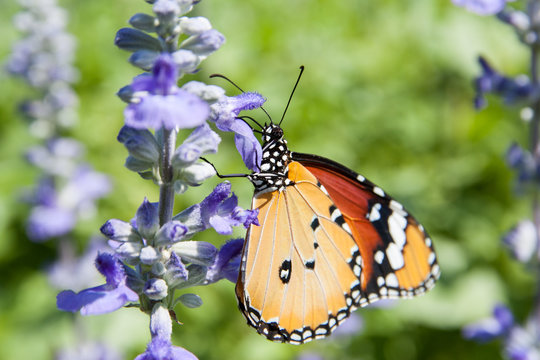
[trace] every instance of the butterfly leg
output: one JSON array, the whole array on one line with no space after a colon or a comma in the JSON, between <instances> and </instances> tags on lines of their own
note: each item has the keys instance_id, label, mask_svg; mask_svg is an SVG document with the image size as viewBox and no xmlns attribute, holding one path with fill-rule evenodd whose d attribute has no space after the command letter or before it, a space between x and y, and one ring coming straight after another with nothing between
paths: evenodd
<instances>
[{"instance_id":1,"label":"butterfly leg","mask_svg":"<svg viewBox=\"0 0 540 360\"><path fill-rule=\"evenodd\" d=\"M231 174L223 175L218 172L214 164L210 162L210 161L203 157L200 158L200 159L211 165L215 171L217 176L220 178L226 178L243 177L247 177L250 175L246 174Z\"/></svg>"}]
</instances>

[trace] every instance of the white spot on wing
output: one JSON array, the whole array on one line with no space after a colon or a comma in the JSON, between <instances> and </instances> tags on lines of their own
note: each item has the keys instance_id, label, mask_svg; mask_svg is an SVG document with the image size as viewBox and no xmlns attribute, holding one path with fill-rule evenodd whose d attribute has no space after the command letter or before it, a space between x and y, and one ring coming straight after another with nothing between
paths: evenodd
<instances>
[{"instance_id":1,"label":"white spot on wing","mask_svg":"<svg viewBox=\"0 0 540 360\"><path fill-rule=\"evenodd\" d=\"M402 250L404 246L406 241L406 235L404 229L406 227L407 223L406 219L395 212L394 211L388 220L389 231L391 236L394 241Z\"/></svg>"},{"instance_id":2,"label":"white spot on wing","mask_svg":"<svg viewBox=\"0 0 540 360\"><path fill-rule=\"evenodd\" d=\"M428 258L428 262L431 266L435 261L436 257L434 252L431 252Z\"/></svg>"},{"instance_id":3,"label":"white spot on wing","mask_svg":"<svg viewBox=\"0 0 540 360\"><path fill-rule=\"evenodd\" d=\"M374 256L375 261L379 264L383 264L382 263L384 259L384 253L380 250L376 252Z\"/></svg>"},{"instance_id":4,"label":"white spot on wing","mask_svg":"<svg viewBox=\"0 0 540 360\"><path fill-rule=\"evenodd\" d=\"M391 267L395 270L401 269L404 265L404 259L401 250L396 243L390 243L389 244L386 250L386 253Z\"/></svg>"},{"instance_id":5,"label":"white spot on wing","mask_svg":"<svg viewBox=\"0 0 540 360\"><path fill-rule=\"evenodd\" d=\"M373 191L373 192L381 197L385 197L385 194L383 190L379 187L378 186L374 186Z\"/></svg>"},{"instance_id":6,"label":"white spot on wing","mask_svg":"<svg viewBox=\"0 0 540 360\"><path fill-rule=\"evenodd\" d=\"M381 204L379 203L377 203L373 205L371 210L369 214L369 219L371 223L380 219L380 214L379 210L381 209Z\"/></svg>"},{"instance_id":7,"label":"white spot on wing","mask_svg":"<svg viewBox=\"0 0 540 360\"><path fill-rule=\"evenodd\" d=\"M357 175L357 180L361 182L365 182L366 178L365 177L361 175Z\"/></svg>"},{"instance_id":8,"label":"white spot on wing","mask_svg":"<svg viewBox=\"0 0 540 360\"><path fill-rule=\"evenodd\" d=\"M399 283L397 278L395 274L393 273L389 273L386 277L386 285L391 287L395 287L395 288L399 287Z\"/></svg>"}]
</instances>

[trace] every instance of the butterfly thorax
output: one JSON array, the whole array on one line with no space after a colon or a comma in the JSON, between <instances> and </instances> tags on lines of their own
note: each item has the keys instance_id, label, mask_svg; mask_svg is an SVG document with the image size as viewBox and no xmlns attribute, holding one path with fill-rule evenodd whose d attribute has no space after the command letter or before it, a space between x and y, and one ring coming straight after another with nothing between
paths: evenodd
<instances>
[{"instance_id":1,"label":"butterfly thorax","mask_svg":"<svg viewBox=\"0 0 540 360\"><path fill-rule=\"evenodd\" d=\"M258 172L254 172L247 177L254 184L256 193L273 191L277 190L281 191L287 186L293 183L287 178L288 166L291 160L291 156L287 146L287 142L283 136L283 131L278 125L270 124L263 129L262 141L263 140L261 165Z\"/></svg>"}]
</instances>

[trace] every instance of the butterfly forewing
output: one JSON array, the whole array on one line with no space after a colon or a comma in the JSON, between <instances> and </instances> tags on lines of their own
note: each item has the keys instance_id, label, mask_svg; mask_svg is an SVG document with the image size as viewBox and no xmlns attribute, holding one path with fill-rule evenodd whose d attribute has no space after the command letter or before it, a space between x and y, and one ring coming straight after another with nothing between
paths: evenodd
<instances>
[{"instance_id":1,"label":"butterfly forewing","mask_svg":"<svg viewBox=\"0 0 540 360\"><path fill-rule=\"evenodd\" d=\"M433 286L435 281L439 276L439 268L430 238L420 224L397 202L390 197L381 189L361 176L337 163L317 156L293 153L292 158L300 162L314 175L343 215L359 248L364 267L360 278L363 297L360 301L361 306L382 298L410 297L424 292Z\"/></svg>"},{"instance_id":2,"label":"butterfly forewing","mask_svg":"<svg viewBox=\"0 0 540 360\"><path fill-rule=\"evenodd\" d=\"M280 190L254 196L253 207L259 209L260 226L252 226L247 234L240 275L236 290L240 306L250 324L269 339L283 342L300 343L327 336L356 306L360 298L359 281L354 269L360 274L360 267L356 265L358 248L349 231L331 219L336 208L329 196L318 186L316 178L299 163L291 163L289 167L289 179L295 183Z\"/></svg>"}]
</instances>

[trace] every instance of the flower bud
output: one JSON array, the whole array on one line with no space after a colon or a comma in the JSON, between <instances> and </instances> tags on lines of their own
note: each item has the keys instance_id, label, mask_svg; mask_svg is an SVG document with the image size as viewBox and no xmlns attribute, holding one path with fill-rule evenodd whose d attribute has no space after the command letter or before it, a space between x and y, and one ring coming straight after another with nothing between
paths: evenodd
<instances>
[{"instance_id":1,"label":"flower bud","mask_svg":"<svg viewBox=\"0 0 540 360\"><path fill-rule=\"evenodd\" d=\"M181 44L181 48L188 50L190 50L198 56L205 57L209 55L220 48L225 41L225 37L221 33L214 29L209 30L195 36L192 36L187 39Z\"/></svg>"},{"instance_id":2,"label":"flower bud","mask_svg":"<svg viewBox=\"0 0 540 360\"><path fill-rule=\"evenodd\" d=\"M156 29L157 22L156 18L147 14L142 13L138 13L131 17L129 21L130 25L137 29L148 32L155 32L155 27Z\"/></svg>"},{"instance_id":3,"label":"flower bud","mask_svg":"<svg viewBox=\"0 0 540 360\"><path fill-rule=\"evenodd\" d=\"M129 58L129 62L133 65L142 69L142 70L149 71L151 70L157 58L159 57L160 53L158 52L147 50L140 50L134 52Z\"/></svg>"},{"instance_id":4,"label":"flower bud","mask_svg":"<svg viewBox=\"0 0 540 360\"><path fill-rule=\"evenodd\" d=\"M204 17L181 17L180 20L180 28L182 33L186 34L191 36L200 34L213 28L208 19Z\"/></svg>"},{"instance_id":5,"label":"flower bud","mask_svg":"<svg viewBox=\"0 0 540 360\"><path fill-rule=\"evenodd\" d=\"M168 287L166 283L163 279L156 278L152 278L146 282L144 288L143 292L149 299L154 300L160 300L164 298L168 295Z\"/></svg>"},{"instance_id":6,"label":"flower bud","mask_svg":"<svg viewBox=\"0 0 540 360\"><path fill-rule=\"evenodd\" d=\"M142 236L146 239L149 240L153 239L155 234L159 228L159 221L158 208L157 203L151 203L145 198L140 206L137 211L136 216L136 221L137 229Z\"/></svg>"},{"instance_id":7,"label":"flower bud","mask_svg":"<svg viewBox=\"0 0 540 360\"><path fill-rule=\"evenodd\" d=\"M196 264L203 265L211 265L214 261L217 251L216 247L208 242L198 241L182 241L173 245L172 249L182 260Z\"/></svg>"},{"instance_id":8,"label":"flower bud","mask_svg":"<svg viewBox=\"0 0 540 360\"><path fill-rule=\"evenodd\" d=\"M141 263L145 264L146 265L151 265L155 263L160 260L161 256L160 254L154 247L150 246L146 246L141 249L139 258L140 256Z\"/></svg>"},{"instance_id":9,"label":"flower bud","mask_svg":"<svg viewBox=\"0 0 540 360\"><path fill-rule=\"evenodd\" d=\"M173 220L165 224L160 228L155 237L154 242L156 246L162 246L171 245L182 240L187 233L188 229L185 225L178 221Z\"/></svg>"},{"instance_id":10,"label":"flower bud","mask_svg":"<svg viewBox=\"0 0 540 360\"><path fill-rule=\"evenodd\" d=\"M139 30L128 28L121 28L117 33L115 39L115 45L119 47L120 49L133 52L140 50L150 50L159 52L163 51L161 44L159 40Z\"/></svg>"}]
</instances>

